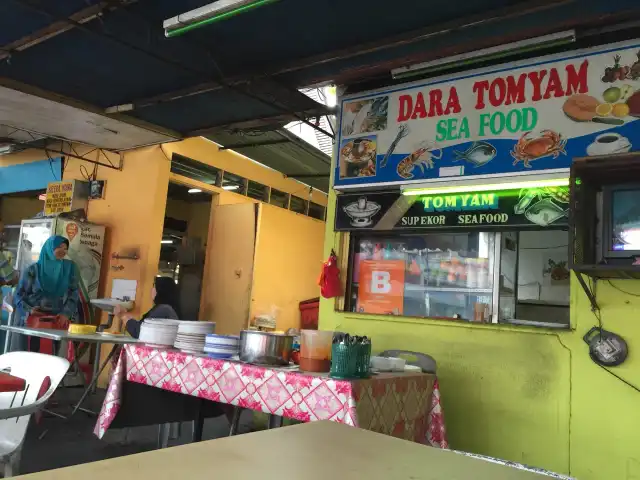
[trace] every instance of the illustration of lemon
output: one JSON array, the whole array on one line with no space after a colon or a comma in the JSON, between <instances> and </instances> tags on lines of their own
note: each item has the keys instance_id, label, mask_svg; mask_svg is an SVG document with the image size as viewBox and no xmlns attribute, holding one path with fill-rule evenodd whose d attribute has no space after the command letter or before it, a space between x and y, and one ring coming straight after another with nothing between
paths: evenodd
<instances>
[{"instance_id":1,"label":"illustration of lemon","mask_svg":"<svg viewBox=\"0 0 640 480\"><path fill-rule=\"evenodd\" d=\"M596 113L598 116L605 117L610 115L611 114L614 107L611 104L607 103L603 103L605 104L601 104L596 107Z\"/></svg>"},{"instance_id":2,"label":"illustration of lemon","mask_svg":"<svg viewBox=\"0 0 640 480\"><path fill-rule=\"evenodd\" d=\"M618 103L613 106L613 108L612 112L615 117L622 118L628 116L630 112L630 107L625 103Z\"/></svg>"}]
</instances>

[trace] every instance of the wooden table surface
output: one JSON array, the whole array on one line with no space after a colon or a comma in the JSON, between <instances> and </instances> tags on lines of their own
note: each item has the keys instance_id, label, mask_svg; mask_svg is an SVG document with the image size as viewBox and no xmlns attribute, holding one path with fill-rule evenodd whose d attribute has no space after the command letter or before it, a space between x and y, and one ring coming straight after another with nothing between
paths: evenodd
<instances>
[{"instance_id":1,"label":"wooden table surface","mask_svg":"<svg viewBox=\"0 0 640 480\"><path fill-rule=\"evenodd\" d=\"M369 480L547 480L548 477L467 457L451 452L422 445L332 422L324 421L298 425L186 445L19 477L28 480L156 480L169 479L210 480L214 478L276 480L291 478L310 480L326 480L330 478Z\"/></svg>"}]
</instances>

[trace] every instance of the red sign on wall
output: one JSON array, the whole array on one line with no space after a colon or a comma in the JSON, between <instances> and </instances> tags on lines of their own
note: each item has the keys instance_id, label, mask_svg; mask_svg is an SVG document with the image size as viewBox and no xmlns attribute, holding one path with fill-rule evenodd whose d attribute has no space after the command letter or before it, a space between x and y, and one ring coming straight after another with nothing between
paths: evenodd
<instances>
[{"instance_id":1,"label":"red sign on wall","mask_svg":"<svg viewBox=\"0 0 640 480\"><path fill-rule=\"evenodd\" d=\"M357 310L362 313L403 315L404 294L405 262L401 260L366 260L359 263L359 282Z\"/></svg>"}]
</instances>

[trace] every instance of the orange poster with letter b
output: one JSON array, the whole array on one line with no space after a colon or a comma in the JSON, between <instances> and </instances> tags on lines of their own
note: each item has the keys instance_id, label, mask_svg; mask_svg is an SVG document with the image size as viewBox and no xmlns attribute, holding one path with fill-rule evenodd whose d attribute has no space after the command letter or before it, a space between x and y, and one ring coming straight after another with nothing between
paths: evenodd
<instances>
[{"instance_id":1,"label":"orange poster with letter b","mask_svg":"<svg viewBox=\"0 0 640 480\"><path fill-rule=\"evenodd\" d=\"M357 311L363 313L399 315L403 315L404 293L405 265L404 260L365 260L360 263Z\"/></svg>"}]
</instances>

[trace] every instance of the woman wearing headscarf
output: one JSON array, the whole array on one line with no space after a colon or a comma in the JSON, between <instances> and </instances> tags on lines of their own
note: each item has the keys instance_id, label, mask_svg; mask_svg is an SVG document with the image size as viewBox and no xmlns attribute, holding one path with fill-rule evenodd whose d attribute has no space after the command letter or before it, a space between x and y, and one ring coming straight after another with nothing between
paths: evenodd
<instances>
[{"instance_id":1,"label":"woman wearing headscarf","mask_svg":"<svg viewBox=\"0 0 640 480\"><path fill-rule=\"evenodd\" d=\"M78 291L78 279L76 266L71 260L65 259L69 246L69 241L63 236L51 236L44 244L40 253L38 261L27 268L21 278L15 296L16 306L21 314L18 318L18 326L24 326L30 317L55 316L58 329L66 329L77 312L79 298ZM31 342L32 349L38 352L40 342L38 337L32 337Z\"/></svg>"},{"instance_id":2,"label":"woman wearing headscarf","mask_svg":"<svg viewBox=\"0 0 640 480\"><path fill-rule=\"evenodd\" d=\"M156 277L154 286L151 293L154 305L151 309L144 314L140 321L136 320L132 315L123 312L120 306L114 307L114 314L120 317L123 322L126 322L126 331L133 337L138 339L142 322L147 318L179 319L179 304L178 289L173 279L166 277Z\"/></svg>"}]
</instances>

